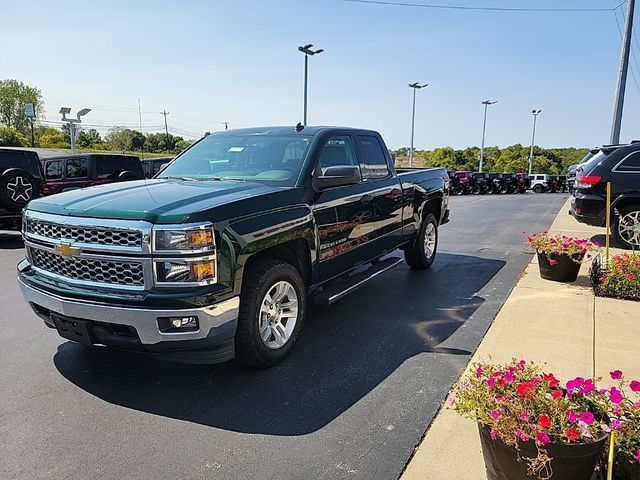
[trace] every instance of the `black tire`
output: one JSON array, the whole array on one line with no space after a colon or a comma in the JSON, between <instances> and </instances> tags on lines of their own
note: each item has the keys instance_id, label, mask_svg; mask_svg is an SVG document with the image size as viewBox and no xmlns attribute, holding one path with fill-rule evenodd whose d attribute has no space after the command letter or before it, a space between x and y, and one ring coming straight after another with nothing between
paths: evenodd
<instances>
[{"instance_id":1,"label":"black tire","mask_svg":"<svg viewBox=\"0 0 640 480\"><path fill-rule=\"evenodd\" d=\"M34 177L28 172L22 169L16 168L12 168L5 171L0 177L0 205L10 212L19 212L34 198L38 197L38 185Z\"/></svg>"},{"instance_id":2,"label":"black tire","mask_svg":"<svg viewBox=\"0 0 640 480\"><path fill-rule=\"evenodd\" d=\"M259 260L248 269L243 280L238 323L235 339L235 346L236 360L243 364L258 368L264 368L274 365L283 360L293 347L301 331L306 314L307 297L305 284L298 270L288 263L277 260ZM284 345L276 348L269 347L261 337L260 332L260 326L261 316L260 309L266 299L267 294L274 289L276 284L283 281L292 286L297 296L297 316L294 328Z\"/></svg>"},{"instance_id":3,"label":"black tire","mask_svg":"<svg viewBox=\"0 0 640 480\"><path fill-rule=\"evenodd\" d=\"M429 269L433 263L436 257L438 241L438 225L435 216L431 214L427 214L423 221L418 235L413 244L405 248L404 252L405 260L410 267L415 270L422 270ZM426 250L425 236L430 225L435 236L435 242L430 253Z\"/></svg>"},{"instance_id":4,"label":"black tire","mask_svg":"<svg viewBox=\"0 0 640 480\"><path fill-rule=\"evenodd\" d=\"M542 193L543 189L541 185L535 185L533 189L533 191L537 194L538 194Z\"/></svg>"},{"instance_id":5,"label":"black tire","mask_svg":"<svg viewBox=\"0 0 640 480\"><path fill-rule=\"evenodd\" d=\"M616 216L611 229L611 232L614 242L620 246L627 249L640 250L640 235L631 236L628 229L625 233L625 225L628 225L632 222L640 220L640 205L631 205L633 206L624 207L619 209L619 215Z\"/></svg>"}]
</instances>

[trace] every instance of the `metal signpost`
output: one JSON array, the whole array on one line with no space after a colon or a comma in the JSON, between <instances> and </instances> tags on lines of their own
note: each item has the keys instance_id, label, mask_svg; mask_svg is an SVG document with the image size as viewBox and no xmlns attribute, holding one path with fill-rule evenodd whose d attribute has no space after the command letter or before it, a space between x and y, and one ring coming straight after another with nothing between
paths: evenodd
<instances>
[{"instance_id":1,"label":"metal signpost","mask_svg":"<svg viewBox=\"0 0 640 480\"><path fill-rule=\"evenodd\" d=\"M24 112L26 117L30 119L31 129L31 147L34 147L34 123L35 113L34 104L32 103L26 103L24 106Z\"/></svg>"}]
</instances>

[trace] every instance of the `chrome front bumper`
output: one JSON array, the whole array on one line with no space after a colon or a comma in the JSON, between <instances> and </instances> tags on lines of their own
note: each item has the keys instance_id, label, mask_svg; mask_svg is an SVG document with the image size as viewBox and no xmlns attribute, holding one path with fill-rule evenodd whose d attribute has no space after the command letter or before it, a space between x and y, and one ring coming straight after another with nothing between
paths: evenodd
<instances>
[{"instance_id":1,"label":"chrome front bumper","mask_svg":"<svg viewBox=\"0 0 640 480\"><path fill-rule=\"evenodd\" d=\"M103 303L85 302L67 299L35 289L18 279L21 291L25 299L33 309L35 313L51 325L51 319L39 312L36 306L42 307L52 312L62 315L79 319L131 326L136 330L142 344L150 345L162 342L173 341L197 340L207 338L211 329L237 320L239 307L239 297L234 297L225 301L206 307L194 309L159 310L155 309L117 307ZM198 316L199 330L194 332L174 333L161 333L158 328L157 319L161 317L174 317L177 316Z\"/></svg>"}]
</instances>

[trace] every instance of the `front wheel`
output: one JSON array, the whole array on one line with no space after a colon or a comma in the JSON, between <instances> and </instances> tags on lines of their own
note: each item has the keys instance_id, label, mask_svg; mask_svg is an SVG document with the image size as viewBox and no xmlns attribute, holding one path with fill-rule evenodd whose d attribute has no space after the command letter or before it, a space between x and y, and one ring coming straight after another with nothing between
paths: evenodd
<instances>
[{"instance_id":1,"label":"front wheel","mask_svg":"<svg viewBox=\"0 0 640 480\"><path fill-rule=\"evenodd\" d=\"M428 213L423 222L417 237L412 245L406 248L404 252L405 260L410 267L415 270L422 270L430 268L436 256L438 241L438 225L435 216Z\"/></svg>"},{"instance_id":2,"label":"front wheel","mask_svg":"<svg viewBox=\"0 0 640 480\"><path fill-rule=\"evenodd\" d=\"M290 352L298 337L304 321L307 301L305 284L298 270L288 263L274 260L262 260L250 267L243 283L238 324L235 338L236 358L240 363L259 368L269 367L281 361Z\"/></svg>"},{"instance_id":3,"label":"front wheel","mask_svg":"<svg viewBox=\"0 0 640 480\"><path fill-rule=\"evenodd\" d=\"M611 231L614 241L625 248L637 250L640 249L640 205L620 209L619 214L612 227Z\"/></svg>"},{"instance_id":4,"label":"front wheel","mask_svg":"<svg viewBox=\"0 0 640 480\"><path fill-rule=\"evenodd\" d=\"M534 185L533 191L537 194L538 194L542 193L543 189L541 185L536 185L535 187Z\"/></svg>"}]
</instances>

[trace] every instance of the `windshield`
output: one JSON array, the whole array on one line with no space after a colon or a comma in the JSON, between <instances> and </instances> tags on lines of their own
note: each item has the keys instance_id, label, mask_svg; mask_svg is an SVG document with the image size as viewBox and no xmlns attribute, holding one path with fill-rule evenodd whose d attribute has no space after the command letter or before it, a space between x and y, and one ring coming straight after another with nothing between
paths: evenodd
<instances>
[{"instance_id":1,"label":"windshield","mask_svg":"<svg viewBox=\"0 0 640 480\"><path fill-rule=\"evenodd\" d=\"M221 133L208 136L180 155L157 178L186 178L198 180L230 180L267 182L282 186L294 186L298 177L311 139L311 137L302 135L234 134Z\"/></svg>"}]
</instances>

